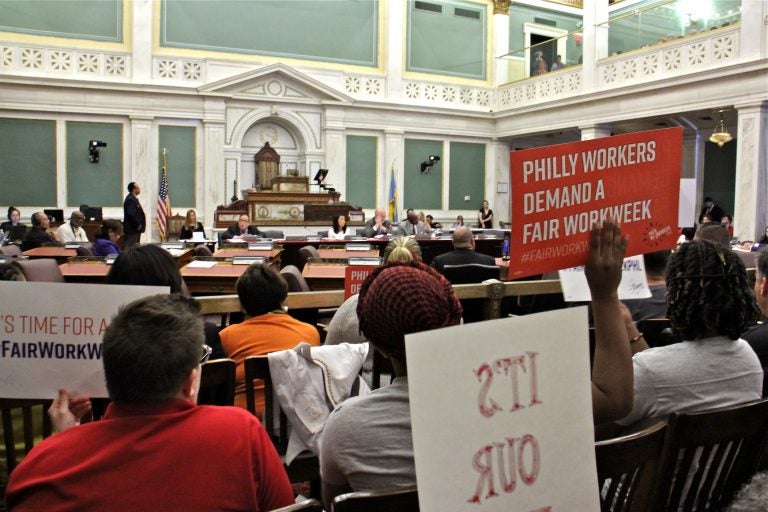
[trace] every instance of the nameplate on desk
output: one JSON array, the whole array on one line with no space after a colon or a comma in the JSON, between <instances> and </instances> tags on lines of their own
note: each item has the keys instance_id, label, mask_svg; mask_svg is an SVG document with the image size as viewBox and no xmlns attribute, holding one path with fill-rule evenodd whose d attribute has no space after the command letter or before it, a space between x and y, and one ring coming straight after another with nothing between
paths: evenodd
<instances>
[{"instance_id":1,"label":"nameplate on desk","mask_svg":"<svg viewBox=\"0 0 768 512\"><path fill-rule=\"evenodd\" d=\"M369 266L377 266L381 264L381 257L350 257L348 260L348 264L351 266L358 266L362 265Z\"/></svg>"},{"instance_id":2,"label":"nameplate on desk","mask_svg":"<svg viewBox=\"0 0 768 512\"><path fill-rule=\"evenodd\" d=\"M266 258L262 256L234 256L232 259L232 265L244 265L261 264L265 264Z\"/></svg>"},{"instance_id":3,"label":"nameplate on desk","mask_svg":"<svg viewBox=\"0 0 768 512\"><path fill-rule=\"evenodd\" d=\"M350 237L345 237L345 240L356 241L366 241L368 240L367 237L359 236L348 236Z\"/></svg>"},{"instance_id":4,"label":"nameplate on desk","mask_svg":"<svg viewBox=\"0 0 768 512\"><path fill-rule=\"evenodd\" d=\"M184 242L163 242L165 243L161 243L161 247L167 250L183 250L185 246Z\"/></svg>"},{"instance_id":5,"label":"nameplate on desk","mask_svg":"<svg viewBox=\"0 0 768 512\"><path fill-rule=\"evenodd\" d=\"M367 251L371 250L371 245L369 244L350 243L345 245L345 249L348 251Z\"/></svg>"},{"instance_id":6,"label":"nameplate on desk","mask_svg":"<svg viewBox=\"0 0 768 512\"><path fill-rule=\"evenodd\" d=\"M112 265L115 261L118 255L114 254L110 254L112 255L107 255L104 259L104 263L108 265Z\"/></svg>"},{"instance_id":7,"label":"nameplate on desk","mask_svg":"<svg viewBox=\"0 0 768 512\"><path fill-rule=\"evenodd\" d=\"M319 236L307 236L306 239L309 242L317 242L321 240L321 237Z\"/></svg>"},{"instance_id":8,"label":"nameplate on desk","mask_svg":"<svg viewBox=\"0 0 768 512\"><path fill-rule=\"evenodd\" d=\"M309 238L308 237L301 235L288 235L284 238L288 241L301 241L306 240Z\"/></svg>"},{"instance_id":9,"label":"nameplate on desk","mask_svg":"<svg viewBox=\"0 0 768 512\"><path fill-rule=\"evenodd\" d=\"M272 251L274 244L271 241L267 242L248 242L248 251Z\"/></svg>"},{"instance_id":10,"label":"nameplate on desk","mask_svg":"<svg viewBox=\"0 0 768 512\"><path fill-rule=\"evenodd\" d=\"M442 235L437 238L440 240L452 240L452 236L450 235Z\"/></svg>"},{"instance_id":11,"label":"nameplate on desk","mask_svg":"<svg viewBox=\"0 0 768 512\"><path fill-rule=\"evenodd\" d=\"M67 249L76 249L80 247L81 247L81 243L77 242L67 242L64 244L64 248Z\"/></svg>"}]
</instances>

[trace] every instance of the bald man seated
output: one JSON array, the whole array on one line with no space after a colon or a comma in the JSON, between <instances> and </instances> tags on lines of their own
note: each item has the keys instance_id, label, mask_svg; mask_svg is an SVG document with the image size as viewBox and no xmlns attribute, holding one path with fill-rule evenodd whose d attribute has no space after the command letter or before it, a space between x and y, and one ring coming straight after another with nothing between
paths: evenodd
<instances>
[{"instance_id":1,"label":"bald man seated","mask_svg":"<svg viewBox=\"0 0 768 512\"><path fill-rule=\"evenodd\" d=\"M474 238L470 229L466 227L459 227L453 232L452 239L454 250L450 252L436 256L430 265L442 273L445 265L460 265L474 263L496 266L495 258L489 255L478 253L475 250L475 243Z\"/></svg>"}]
</instances>

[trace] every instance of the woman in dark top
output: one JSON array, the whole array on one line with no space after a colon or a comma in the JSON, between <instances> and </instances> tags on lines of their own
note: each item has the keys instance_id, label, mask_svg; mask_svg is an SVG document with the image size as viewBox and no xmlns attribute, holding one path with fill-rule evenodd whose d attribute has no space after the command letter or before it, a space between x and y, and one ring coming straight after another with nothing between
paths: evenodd
<instances>
[{"instance_id":1,"label":"woman in dark top","mask_svg":"<svg viewBox=\"0 0 768 512\"><path fill-rule=\"evenodd\" d=\"M188 240L193 238L193 232L205 232L204 228L202 223L196 221L196 213L193 209L189 209L186 214L186 218L185 222L180 231L179 236L179 240Z\"/></svg>"},{"instance_id":2,"label":"woman in dark top","mask_svg":"<svg viewBox=\"0 0 768 512\"><path fill-rule=\"evenodd\" d=\"M10 240L22 239L26 231L26 226L20 222L20 211L14 207L10 205L7 216L8 221L0 224L0 230L3 231Z\"/></svg>"},{"instance_id":3,"label":"woman in dark top","mask_svg":"<svg viewBox=\"0 0 768 512\"><path fill-rule=\"evenodd\" d=\"M485 229L491 229L493 226L493 211L489 208L489 204L487 200L483 201L481 209L479 209L478 214L478 219L479 227Z\"/></svg>"},{"instance_id":4,"label":"woman in dark top","mask_svg":"<svg viewBox=\"0 0 768 512\"><path fill-rule=\"evenodd\" d=\"M768 226L766 226L764 233L764 234L760 240L757 242L763 244L768 244Z\"/></svg>"},{"instance_id":5,"label":"woman in dark top","mask_svg":"<svg viewBox=\"0 0 768 512\"><path fill-rule=\"evenodd\" d=\"M120 254L120 250L116 243L122 233L122 226L119 220L108 219L103 221L100 231L96 236L92 248L94 256L104 257L113 254Z\"/></svg>"}]
</instances>

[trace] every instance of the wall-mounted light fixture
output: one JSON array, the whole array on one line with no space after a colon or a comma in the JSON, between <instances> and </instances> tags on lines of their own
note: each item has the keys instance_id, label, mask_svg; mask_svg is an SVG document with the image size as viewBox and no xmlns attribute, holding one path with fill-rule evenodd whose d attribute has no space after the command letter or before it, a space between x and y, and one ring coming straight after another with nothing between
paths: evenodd
<instances>
[{"instance_id":1,"label":"wall-mounted light fixture","mask_svg":"<svg viewBox=\"0 0 768 512\"><path fill-rule=\"evenodd\" d=\"M719 119L714 129L712 134L709 138L710 141L717 144L720 148L721 147L732 140L732 137L725 126L724 122L723 115L724 110L719 110Z\"/></svg>"},{"instance_id":2,"label":"wall-mounted light fixture","mask_svg":"<svg viewBox=\"0 0 768 512\"><path fill-rule=\"evenodd\" d=\"M429 155L426 160L420 164L422 174L427 174L431 171L432 166L441 160L440 156L436 155Z\"/></svg>"},{"instance_id":3,"label":"wall-mounted light fixture","mask_svg":"<svg viewBox=\"0 0 768 512\"><path fill-rule=\"evenodd\" d=\"M99 163L99 154L98 147L107 147L107 143L102 141L94 140L90 140L88 144L89 158L90 163Z\"/></svg>"}]
</instances>

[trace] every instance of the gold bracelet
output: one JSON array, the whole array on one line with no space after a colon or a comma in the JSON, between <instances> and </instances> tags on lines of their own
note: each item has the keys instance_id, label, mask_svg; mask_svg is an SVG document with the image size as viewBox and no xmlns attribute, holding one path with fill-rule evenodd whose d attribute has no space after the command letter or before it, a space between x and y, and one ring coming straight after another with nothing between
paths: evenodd
<instances>
[{"instance_id":1,"label":"gold bracelet","mask_svg":"<svg viewBox=\"0 0 768 512\"><path fill-rule=\"evenodd\" d=\"M644 336L642 332L641 331L638 335L630 340L629 341L630 344L637 342L638 340Z\"/></svg>"}]
</instances>

